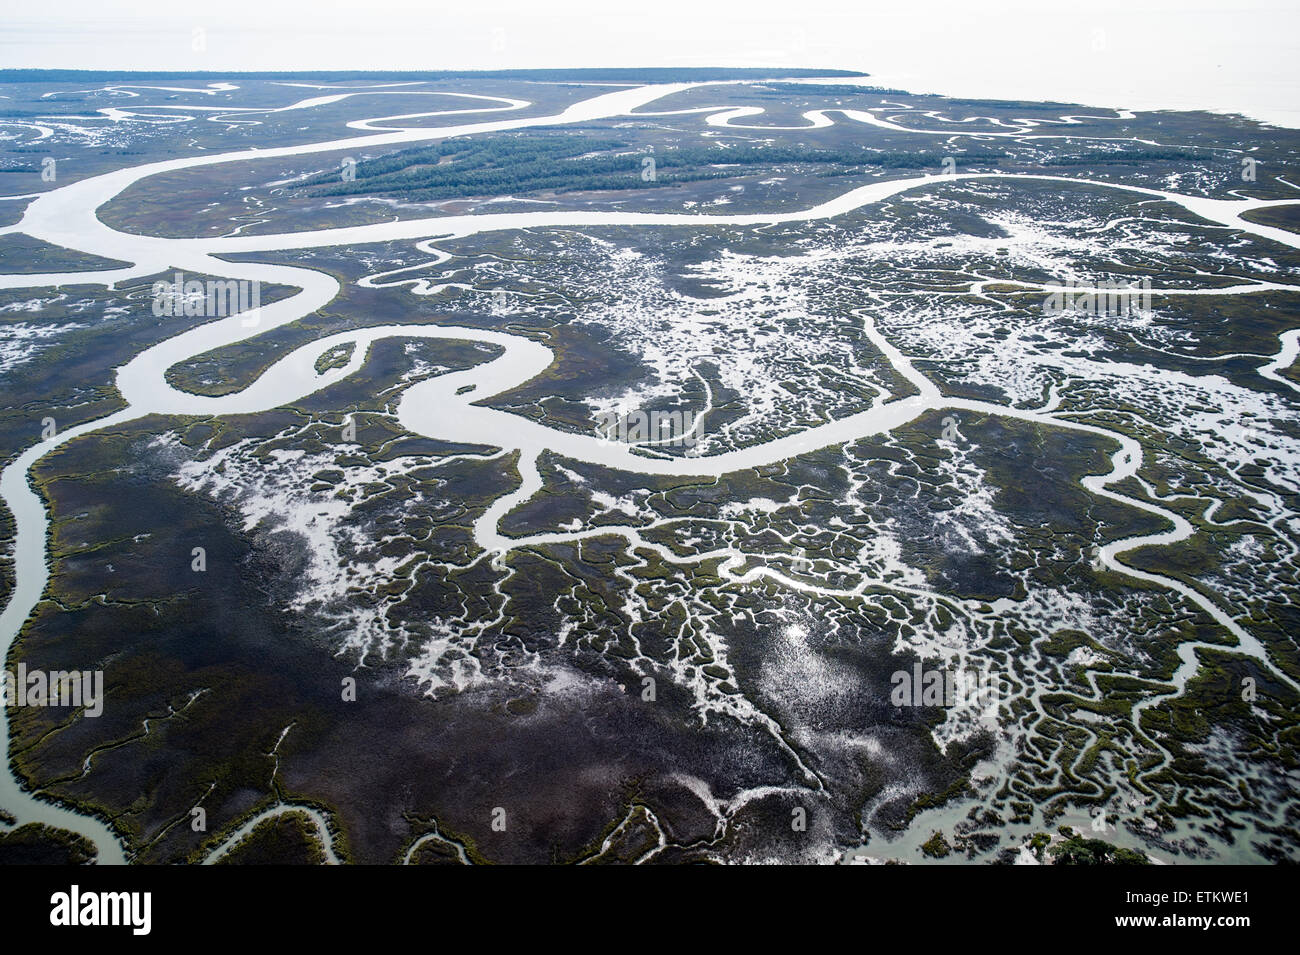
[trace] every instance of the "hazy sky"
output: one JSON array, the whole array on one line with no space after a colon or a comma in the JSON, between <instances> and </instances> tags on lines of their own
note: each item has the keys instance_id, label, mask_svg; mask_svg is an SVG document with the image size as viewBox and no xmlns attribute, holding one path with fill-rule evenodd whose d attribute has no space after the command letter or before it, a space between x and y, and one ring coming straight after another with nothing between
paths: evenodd
<instances>
[{"instance_id":1,"label":"hazy sky","mask_svg":"<svg viewBox=\"0 0 1300 955\"><path fill-rule=\"evenodd\" d=\"M1300 0L1112 0L1069 4L1050 0L784 0L644 0L638 3L597 0L426 2L403 0L224 0L220 4L149 0L61 0L47 4L9 2L1 15L0 64L12 67L210 70L322 69L487 69L511 67L698 65L847 68L868 71L879 80L911 89L964 95L1064 99L1104 106L1206 108L1243 112L1300 126Z\"/></svg>"}]
</instances>

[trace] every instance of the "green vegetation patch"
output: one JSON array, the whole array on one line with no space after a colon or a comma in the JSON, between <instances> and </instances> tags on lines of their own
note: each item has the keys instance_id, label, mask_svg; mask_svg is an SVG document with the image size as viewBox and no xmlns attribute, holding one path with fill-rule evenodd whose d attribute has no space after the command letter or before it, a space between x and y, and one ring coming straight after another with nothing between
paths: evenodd
<instances>
[{"instance_id":1,"label":"green vegetation patch","mask_svg":"<svg viewBox=\"0 0 1300 955\"><path fill-rule=\"evenodd\" d=\"M846 167L921 168L938 165L938 155L924 152L883 152L859 146L829 149L774 145L683 147L647 151L624 140L600 139L559 132L544 134L507 134L495 136L457 138L358 163L353 181L342 181L336 172L322 173L303 181L312 196L383 195L419 201L475 196L531 193L545 190L564 191L649 188L671 184L725 178L736 174L736 169L798 163ZM994 162L1006 154L998 152L967 152L957 154L962 163ZM654 161L654 176L644 176L648 158Z\"/></svg>"}]
</instances>

